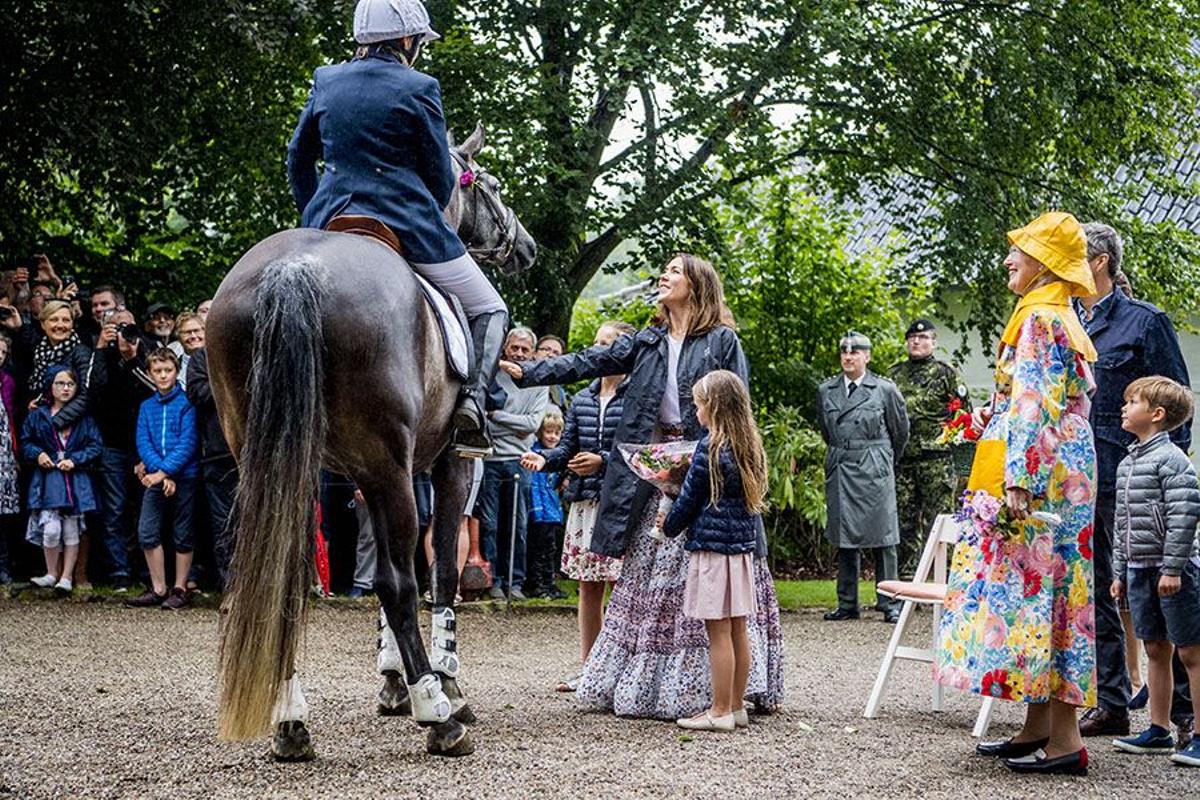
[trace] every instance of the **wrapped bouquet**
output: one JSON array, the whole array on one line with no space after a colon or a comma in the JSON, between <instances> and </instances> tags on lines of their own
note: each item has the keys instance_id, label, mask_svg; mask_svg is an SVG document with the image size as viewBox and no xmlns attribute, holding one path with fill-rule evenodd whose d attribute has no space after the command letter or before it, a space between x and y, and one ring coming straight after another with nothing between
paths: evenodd
<instances>
[{"instance_id":1,"label":"wrapped bouquet","mask_svg":"<svg viewBox=\"0 0 1200 800\"><path fill-rule=\"evenodd\" d=\"M619 444L618 449L633 474L663 492L657 511L665 515L670 511L674 498L678 496L691 463L697 441L675 441L650 444ZM660 540L666 538L657 525L651 531L652 537Z\"/></svg>"}]
</instances>

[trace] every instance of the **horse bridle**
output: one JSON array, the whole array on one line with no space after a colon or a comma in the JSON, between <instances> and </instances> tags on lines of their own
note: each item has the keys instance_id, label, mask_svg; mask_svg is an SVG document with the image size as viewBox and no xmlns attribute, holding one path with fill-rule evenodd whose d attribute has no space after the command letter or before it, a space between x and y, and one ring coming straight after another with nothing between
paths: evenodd
<instances>
[{"instance_id":1,"label":"horse bridle","mask_svg":"<svg viewBox=\"0 0 1200 800\"><path fill-rule=\"evenodd\" d=\"M495 264L503 271L508 272L503 266L508 263L514 252L518 231L517 219L512 209L502 205L492 193L484 190L479 186L481 178L489 173L481 167L473 167L465 158L452 150L452 156L463 172L471 172L475 179L465 187L460 183L460 188L469 189L472 200L471 208L470 231L477 233L481 202L495 227L503 231L503 236L498 244L493 247L483 247L467 244L468 253L478 262Z\"/></svg>"}]
</instances>

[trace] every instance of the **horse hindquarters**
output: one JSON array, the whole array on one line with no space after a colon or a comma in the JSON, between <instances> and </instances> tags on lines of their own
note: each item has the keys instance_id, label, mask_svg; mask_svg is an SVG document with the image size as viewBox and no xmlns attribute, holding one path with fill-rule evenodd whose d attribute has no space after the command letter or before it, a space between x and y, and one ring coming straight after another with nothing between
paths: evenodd
<instances>
[{"instance_id":1,"label":"horse hindquarters","mask_svg":"<svg viewBox=\"0 0 1200 800\"><path fill-rule=\"evenodd\" d=\"M323 379L321 297L326 278L324 269L308 259L282 259L269 263L258 277L253 306L253 343L244 413L236 416L250 421L240 432L240 479L233 516L236 542L230 585L224 599L219 669L221 678L219 730L222 739L243 740L264 735L271 730L273 708L293 673L311 580L309 538L315 527L315 498L326 431ZM222 337L214 336L212 360L227 370L235 367L220 356ZM227 373L228 386L242 385Z\"/></svg>"}]
</instances>

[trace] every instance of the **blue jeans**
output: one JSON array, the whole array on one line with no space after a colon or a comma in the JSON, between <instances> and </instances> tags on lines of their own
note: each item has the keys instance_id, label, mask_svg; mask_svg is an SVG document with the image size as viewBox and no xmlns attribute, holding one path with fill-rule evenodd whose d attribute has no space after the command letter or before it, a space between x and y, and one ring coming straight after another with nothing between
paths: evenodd
<instances>
[{"instance_id":1,"label":"blue jeans","mask_svg":"<svg viewBox=\"0 0 1200 800\"><path fill-rule=\"evenodd\" d=\"M163 523L168 521L172 524L174 548L177 555L193 552L193 522L196 478L176 480L176 493L170 498L165 497L161 483L145 491L138 531L139 543L143 549L152 549L161 545Z\"/></svg>"},{"instance_id":2,"label":"blue jeans","mask_svg":"<svg viewBox=\"0 0 1200 800\"><path fill-rule=\"evenodd\" d=\"M111 569L109 577L129 579L130 575L129 552L133 544L128 512L134 481L133 469L135 461L133 453L124 449L104 447L94 476L96 480L102 527L102 539Z\"/></svg>"},{"instance_id":3,"label":"blue jeans","mask_svg":"<svg viewBox=\"0 0 1200 800\"><path fill-rule=\"evenodd\" d=\"M510 588L521 589L525 575L525 562L527 515L526 497L528 493L529 473L520 467L519 459L484 461L484 471L476 508L481 524L484 556L491 562L495 586L505 588L508 579L510 535L515 530L516 537L512 542L512 582ZM519 474L519 486L516 492L516 505L514 509L514 474Z\"/></svg>"}]
</instances>

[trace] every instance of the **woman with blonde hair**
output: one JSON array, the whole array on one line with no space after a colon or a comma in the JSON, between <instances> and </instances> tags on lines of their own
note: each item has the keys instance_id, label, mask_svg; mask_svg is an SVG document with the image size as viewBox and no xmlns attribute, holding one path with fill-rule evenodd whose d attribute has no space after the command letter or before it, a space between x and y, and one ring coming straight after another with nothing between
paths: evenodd
<instances>
[{"instance_id":1,"label":"woman with blonde hair","mask_svg":"<svg viewBox=\"0 0 1200 800\"><path fill-rule=\"evenodd\" d=\"M1072 215L1053 211L1008 234L1011 248L1005 262L1010 290L1020 297L1002 336L995 370L996 386L990 405L975 415L983 429L959 518L961 523L940 630L936 678L945 685L1027 704L1022 731L1009 740L977 745L979 755L1004 758L1007 766L1017 772L1087 774L1088 757L1079 734L1075 708L1097 704L1094 587L1091 543L1096 491L1096 454L1088 418L1095 350L1071 304L1071 296L1086 297L1095 293L1083 228Z\"/></svg>"},{"instance_id":2,"label":"woman with blonde hair","mask_svg":"<svg viewBox=\"0 0 1200 800\"><path fill-rule=\"evenodd\" d=\"M703 433L691 387L714 370L729 370L748 384L748 366L717 274L711 263L691 254L678 254L668 262L658 283L659 314L652 325L636 333L620 336L609 346L595 346L567 356L517 364L500 363L519 385L549 385L619 374L629 374L620 421L600 492L600 506L590 542L591 552L624 559L620 577L612 594L602 628L592 648L576 691L583 702L621 715L673 720L694 715L711 705L708 642L703 621L684 615L684 597L689 558L680 538L661 541L653 536L660 493L635 477L616 450L618 444L701 438ZM782 641L777 600L765 557L765 537L757 530L754 566L755 614L747 620L752 659L746 697L763 710L775 710L782 698Z\"/></svg>"}]
</instances>

